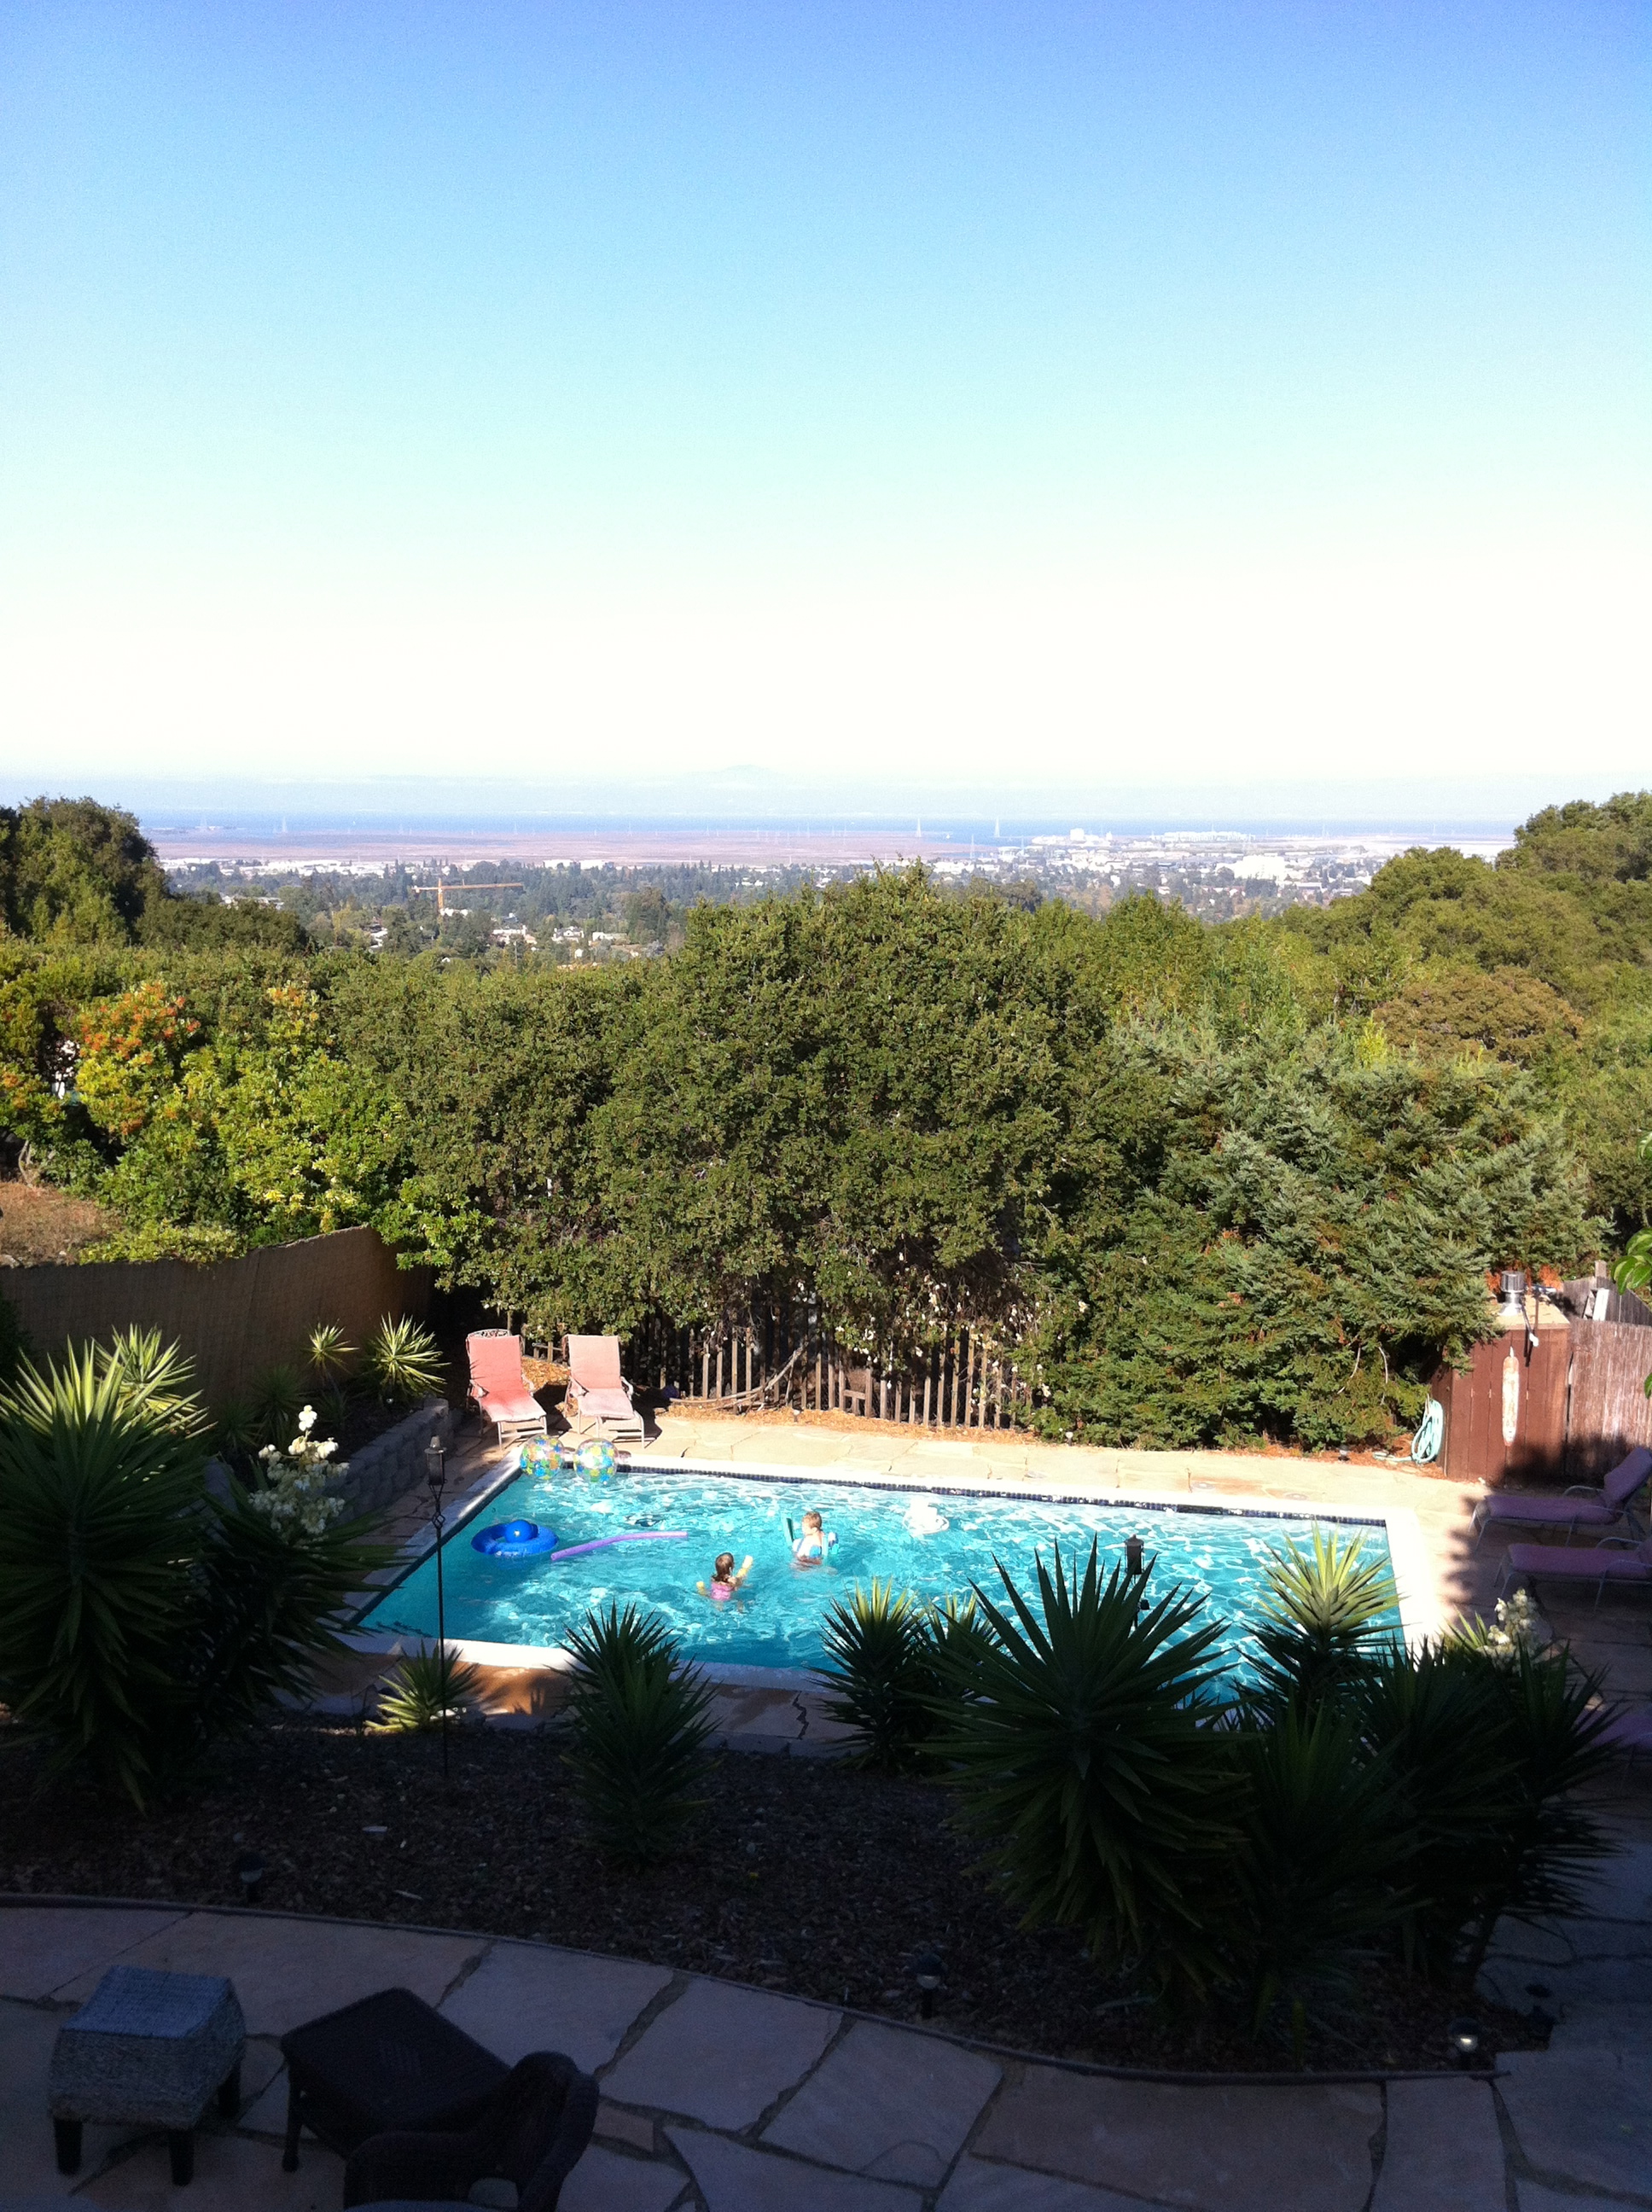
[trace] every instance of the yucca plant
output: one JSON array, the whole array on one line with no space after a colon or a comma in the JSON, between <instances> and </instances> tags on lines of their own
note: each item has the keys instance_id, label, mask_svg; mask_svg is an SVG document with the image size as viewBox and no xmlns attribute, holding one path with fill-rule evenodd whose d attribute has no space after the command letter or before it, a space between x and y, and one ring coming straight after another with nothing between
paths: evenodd
<instances>
[{"instance_id":1,"label":"yucca plant","mask_svg":"<svg viewBox=\"0 0 1652 2212\"><path fill-rule=\"evenodd\" d=\"M1236 1898L1225 1938L1248 2008L1252 2034L1260 2036L1280 2010L1287 2015L1295 2063L1303 2064L1306 2027L1314 2005L1351 1991L1355 1961L1406 1909L1404 1887L1412 1841L1398 1812L1386 1763L1365 1754L1355 1724L1322 1705L1309 1712L1288 1705L1266 1726L1243 1728L1234 1737L1242 1778L1242 1840L1232 1863Z\"/></svg>"},{"instance_id":2,"label":"yucca plant","mask_svg":"<svg viewBox=\"0 0 1652 2212\"><path fill-rule=\"evenodd\" d=\"M1494 1677L1506 1722L1516 1785L1515 1802L1490 1858L1488 1893L1479 1917L1468 1929L1461 1972L1472 1985L1500 1916L1527 1920L1576 1912L1583 1901L1582 1887L1594 1866L1619 1848L1576 1794L1609 1765L1614 1753L1603 1738L1616 1709L1604 1699L1602 1674L1580 1668L1563 1649L1538 1656L1521 1649L1510 1661L1480 1660Z\"/></svg>"},{"instance_id":3,"label":"yucca plant","mask_svg":"<svg viewBox=\"0 0 1652 2212\"><path fill-rule=\"evenodd\" d=\"M249 1465L263 1440L262 1425L251 1403L245 1400L232 1400L221 1405L212 1432L214 1450Z\"/></svg>"},{"instance_id":4,"label":"yucca plant","mask_svg":"<svg viewBox=\"0 0 1652 2212\"><path fill-rule=\"evenodd\" d=\"M351 1364L357 1356L357 1348L348 1343L343 1326L336 1323L319 1323L312 1329L307 1341L308 1365L323 1384L337 1384L349 1373Z\"/></svg>"},{"instance_id":5,"label":"yucca plant","mask_svg":"<svg viewBox=\"0 0 1652 2212\"><path fill-rule=\"evenodd\" d=\"M387 1732L428 1731L440 1726L444 1712L451 1721L460 1720L474 1705L480 1692L481 1677L477 1668L460 1659L451 1646L427 1647L422 1644L417 1652L404 1656L393 1671L389 1686L380 1693L378 1709L378 1728Z\"/></svg>"},{"instance_id":6,"label":"yucca plant","mask_svg":"<svg viewBox=\"0 0 1652 2212\"><path fill-rule=\"evenodd\" d=\"M348 1341L343 1327L336 1323L320 1323L311 1331L307 1344L308 1365L318 1382L329 1428L336 1435L344 1428L349 1415L349 1398L348 1381L353 1365L359 1356L358 1349Z\"/></svg>"},{"instance_id":7,"label":"yucca plant","mask_svg":"<svg viewBox=\"0 0 1652 2212\"><path fill-rule=\"evenodd\" d=\"M139 1804L185 1776L212 1737L250 1722L280 1694L302 1690L316 1656L336 1647L341 1608L388 1552L361 1543L359 1526L283 1534L252 1509L238 1484L224 1503L204 1492L204 1444L156 1395L134 1391L121 1363L87 1348L39 1370L28 1366L0 1400L0 1697L25 1731L48 1744L52 1772L76 1765Z\"/></svg>"},{"instance_id":8,"label":"yucca plant","mask_svg":"<svg viewBox=\"0 0 1652 2212\"><path fill-rule=\"evenodd\" d=\"M666 1856L685 1822L702 1801L695 1795L708 1771L712 1691L702 1677L683 1663L674 1640L663 1623L633 1606L593 1613L566 1639L580 1666L570 1697L572 1741L568 1754L592 1828L604 1850L626 1863L642 1864Z\"/></svg>"},{"instance_id":9,"label":"yucca plant","mask_svg":"<svg viewBox=\"0 0 1652 2212\"><path fill-rule=\"evenodd\" d=\"M385 1319L370 1336L361 1358L361 1373L385 1403L410 1405L444 1389L446 1370L440 1351L430 1333L412 1319Z\"/></svg>"},{"instance_id":10,"label":"yucca plant","mask_svg":"<svg viewBox=\"0 0 1652 2212\"><path fill-rule=\"evenodd\" d=\"M958 1793L963 1821L987 1843L987 1862L1027 1923L1074 1927L1103 1961L1139 1968L1168 1991L1195 1995L1221 1978L1224 1861L1238 1839L1239 1787L1231 1731L1221 1728L1215 1655L1224 1624L1200 1621L1201 1600L1174 1586L1148 1603L1140 1577L1116 1566L1103 1583L1093 1540L1085 1568L1066 1570L1057 1546L1052 1567L1036 1554L1037 1602L1024 1597L1000 1563L1004 1605L975 1592L984 1634L937 1640L934 1649L945 1705L930 1749Z\"/></svg>"},{"instance_id":11,"label":"yucca plant","mask_svg":"<svg viewBox=\"0 0 1652 2212\"><path fill-rule=\"evenodd\" d=\"M136 1327L113 1334L107 1346L94 1348L97 1372L112 1375L129 1401L185 1436L197 1436L206 1429L210 1420L195 1386L193 1364L175 1342L166 1343L159 1328L146 1330Z\"/></svg>"},{"instance_id":12,"label":"yucca plant","mask_svg":"<svg viewBox=\"0 0 1652 2212\"><path fill-rule=\"evenodd\" d=\"M250 1725L278 1700L306 1692L318 1658L339 1651L349 1601L394 1555L392 1547L367 1540L367 1519L333 1520L314 1528L278 1524L254 1509L244 1488L233 1483L228 1502L212 1501L191 1568L192 1605L175 1665L187 1692L182 1721L173 1726L166 1754L174 1775L183 1776L213 1738Z\"/></svg>"},{"instance_id":13,"label":"yucca plant","mask_svg":"<svg viewBox=\"0 0 1652 2212\"><path fill-rule=\"evenodd\" d=\"M1560 1915L1578 1908L1580 1881L1613 1845L1575 1794L1611 1757L1601 1739L1612 1711L1599 1703L1600 1677L1578 1669L1565 1653L1497 1652L1459 1638L1408 1656L1396 1651L1370 1670L1356 1691L1358 1723L1368 1745L1383 1759L1397 1793L1396 1814L1413 1839L1410 1880L1414 1894L1402 1923L1406 1954L1433 1978L1473 1983L1498 1918Z\"/></svg>"},{"instance_id":14,"label":"yucca plant","mask_svg":"<svg viewBox=\"0 0 1652 2212\"><path fill-rule=\"evenodd\" d=\"M925 1746L938 1725L934 1644L926 1607L889 1582L874 1579L868 1589L857 1585L852 1600L835 1601L828 1610L821 1633L827 1660L822 1671L833 1688L826 1706L829 1716L854 1731L853 1755L859 1764L886 1774L910 1771L920 1763Z\"/></svg>"},{"instance_id":15,"label":"yucca plant","mask_svg":"<svg viewBox=\"0 0 1652 2212\"><path fill-rule=\"evenodd\" d=\"M260 1377L253 1393L251 1410L260 1442L278 1446L285 1445L295 1434L306 1398L301 1377L293 1367L282 1363L271 1367Z\"/></svg>"},{"instance_id":16,"label":"yucca plant","mask_svg":"<svg viewBox=\"0 0 1652 2212\"><path fill-rule=\"evenodd\" d=\"M50 1742L54 1771L82 1760L100 1778L141 1802L155 1773L157 1727L164 1732L185 1692L176 1664L194 1600L188 1571L205 1514L203 1445L133 1390L121 1363L86 1347L38 1370L27 1362L0 1401L0 1697L26 1730Z\"/></svg>"},{"instance_id":17,"label":"yucca plant","mask_svg":"<svg viewBox=\"0 0 1652 2212\"><path fill-rule=\"evenodd\" d=\"M1360 1537L1342 1540L1316 1526L1309 1552L1292 1542L1272 1554L1266 1572L1269 1597L1253 1634L1262 1655L1257 1665L1264 1700L1310 1712L1351 1683L1376 1654L1394 1641L1394 1632L1384 1619L1398 1604L1391 1572L1382 1559L1366 1557Z\"/></svg>"}]
</instances>

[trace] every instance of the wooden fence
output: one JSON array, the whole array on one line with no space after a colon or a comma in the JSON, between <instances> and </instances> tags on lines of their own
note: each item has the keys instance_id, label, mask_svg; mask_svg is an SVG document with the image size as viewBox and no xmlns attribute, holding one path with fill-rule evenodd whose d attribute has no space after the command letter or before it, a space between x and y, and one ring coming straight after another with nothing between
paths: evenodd
<instances>
[{"instance_id":1,"label":"wooden fence","mask_svg":"<svg viewBox=\"0 0 1652 2212\"><path fill-rule=\"evenodd\" d=\"M987 1336L964 1327L908 1364L879 1365L841 1344L817 1316L755 1316L750 1324L699 1333L656 1323L635 1334L625 1345L625 1372L639 1393L662 1395L671 1388L680 1398L720 1410L741 1412L787 1405L902 1424L946 1429L1007 1429L1026 1425L1034 1405L1034 1385Z\"/></svg>"},{"instance_id":2,"label":"wooden fence","mask_svg":"<svg viewBox=\"0 0 1652 2212\"><path fill-rule=\"evenodd\" d=\"M1442 1465L1454 1477L1497 1485L1509 1476L1539 1481L1596 1482L1637 1444L1652 1444L1652 1401L1644 1394L1644 1378L1652 1369L1652 1328L1635 1322L1581 1317L1564 1326L1511 1330L1495 1341L1474 1346L1467 1371L1442 1368L1431 1385L1446 1409L1446 1434Z\"/></svg>"}]
</instances>

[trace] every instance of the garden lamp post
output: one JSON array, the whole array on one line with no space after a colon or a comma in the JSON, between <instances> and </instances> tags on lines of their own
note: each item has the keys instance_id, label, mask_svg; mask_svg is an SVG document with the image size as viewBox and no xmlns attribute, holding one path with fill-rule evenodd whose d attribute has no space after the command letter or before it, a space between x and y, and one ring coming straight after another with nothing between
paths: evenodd
<instances>
[{"instance_id":1,"label":"garden lamp post","mask_svg":"<svg viewBox=\"0 0 1652 2212\"><path fill-rule=\"evenodd\" d=\"M432 1501L432 1522L435 1535L435 1556L438 1612L438 1674L440 1703L440 1717L444 1790L450 1787L447 1696L448 1670L445 1632L445 1601L443 1572L443 1494L445 1484L445 1451L439 1434L432 1434L426 1453L427 1479Z\"/></svg>"},{"instance_id":2,"label":"garden lamp post","mask_svg":"<svg viewBox=\"0 0 1652 2212\"><path fill-rule=\"evenodd\" d=\"M926 2021L933 2016L935 1994L941 1984L943 1977L942 1960L932 1950L918 1953L913 1962L914 1975L920 1994L920 2016Z\"/></svg>"}]
</instances>

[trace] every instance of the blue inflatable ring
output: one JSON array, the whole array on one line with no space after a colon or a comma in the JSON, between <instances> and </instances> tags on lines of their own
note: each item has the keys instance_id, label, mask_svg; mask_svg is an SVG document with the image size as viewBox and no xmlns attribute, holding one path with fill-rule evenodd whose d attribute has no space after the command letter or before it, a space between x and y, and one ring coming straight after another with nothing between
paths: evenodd
<instances>
[{"instance_id":1,"label":"blue inflatable ring","mask_svg":"<svg viewBox=\"0 0 1652 2212\"><path fill-rule=\"evenodd\" d=\"M555 1550L558 1542L557 1532L551 1528L543 1528L531 1521L519 1519L488 1527L472 1538L472 1547L486 1555L503 1559L517 1559L544 1555Z\"/></svg>"}]
</instances>

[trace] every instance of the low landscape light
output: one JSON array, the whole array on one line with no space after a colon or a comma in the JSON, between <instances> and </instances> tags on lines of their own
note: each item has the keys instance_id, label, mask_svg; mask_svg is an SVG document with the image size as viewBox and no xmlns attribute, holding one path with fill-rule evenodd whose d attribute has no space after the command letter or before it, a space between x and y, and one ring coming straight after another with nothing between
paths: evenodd
<instances>
[{"instance_id":1,"label":"low landscape light","mask_svg":"<svg viewBox=\"0 0 1652 2212\"><path fill-rule=\"evenodd\" d=\"M252 1905L259 1901L267 1869L264 1857L257 1851L245 1851L236 1859L234 1871L241 1889L244 1903Z\"/></svg>"},{"instance_id":2,"label":"low landscape light","mask_svg":"<svg viewBox=\"0 0 1652 2212\"><path fill-rule=\"evenodd\" d=\"M1144 1542L1139 1535L1132 1534L1127 1538L1125 1547L1127 1572L1133 1576L1139 1575L1144 1571Z\"/></svg>"},{"instance_id":3,"label":"low landscape light","mask_svg":"<svg viewBox=\"0 0 1652 2212\"><path fill-rule=\"evenodd\" d=\"M943 1977L942 1963L938 1954L930 1950L917 1954L914 1960L913 1971L920 1995L920 2014L925 2020L932 2017L935 1992L940 1985Z\"/></svg>"},{"instance_id":4,"label":"low landscape light","mask_svg":"<svg viewBox=\"0 0 1652 2212\"><path fill-rule=\"evenodd\" d=\"M1455 2064L1465 2069L1472 2067L1481 2048L1481 2031L1479 2023L1474 2018L1464 2016L1453 2020L1448 2027L1448 2039Z\"/></svg>"}]
</instances>

